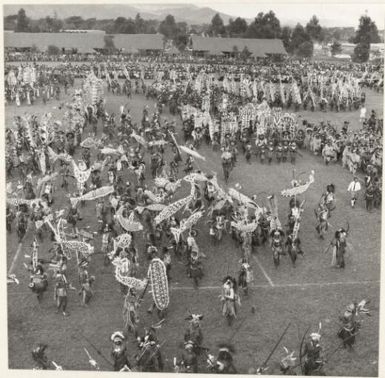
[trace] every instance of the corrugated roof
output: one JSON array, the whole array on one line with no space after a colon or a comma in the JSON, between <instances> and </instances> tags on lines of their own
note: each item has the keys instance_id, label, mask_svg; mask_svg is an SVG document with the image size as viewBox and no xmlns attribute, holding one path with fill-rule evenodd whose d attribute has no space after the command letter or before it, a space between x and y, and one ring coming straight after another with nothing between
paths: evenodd
<instances>
[{"instance_id":1,"label":"corrugated roof","mask_svg":"<svg viewBox=\"0 0 385 378\"><path fill-rule=\"evenodd\" d=\"M100 33L17 33L12 32L8 33L4 33L4 48L29 48L35 45L40 51L45 51L49 45L54 45L61 49L62 48L69 49L73 48L82 51L90 51L93 49L103 49L105 46L105 39L106 34ZM163 50L163 36L156 34L112 34L115 47L119 49L124 49L125 52L136 53L142 50Z\"/></svg>"},{"instance_id":2,"label":"corrugated roof","mask_svg":"<svg viewBox=\"0 0 385 378\"><path fill-rule=\"evenodd\" d=\"M113 34L112 36L113 38L114 46L119 49L124 49L125 52L132 53L136 53L142 50L163 50L163 39L162 35L156 34Z\"/></svg>"},{"instance_id":3,"label":"corrugated roof","mask_svg":"<svg viewBox=\"0 0 385 378\"><path fill-rule=\"evenodd\" d=\"M40 51L45 51L49 45L53 45L59 48L72 49L70 48L79 49L84 49L85 47L90 49L99 48L103 48L105 44L104 41L104 34L96 33L4 33L4 47L19 48L25 48L32 47L34 44Z\"/></svg>"},{"instance_id":4,"label":"corrugated roof","mask_svg":"<svg viewBox=\"0 0 385 378\"><path fill-rule=\"evenodd\" d=\"M270 54L287 54L281 39L256 39L234 38L215 38L196 36L192 36L192 47L193 51L203 51L208 52L213 55L219 55L226 52L233 52L234 47L235 45L240 53L246 46L254 57L263 57Z\"/></svg>"}]
</instances>

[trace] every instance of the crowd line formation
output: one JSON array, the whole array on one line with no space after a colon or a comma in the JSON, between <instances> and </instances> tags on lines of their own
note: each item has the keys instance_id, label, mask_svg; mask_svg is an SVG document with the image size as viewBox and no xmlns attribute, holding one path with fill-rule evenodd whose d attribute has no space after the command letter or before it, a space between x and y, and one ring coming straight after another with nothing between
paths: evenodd
<instances>
[{"instance_id":1,"label":"crowd line formation","mask_svg":"<svg viewBox=\"0 0 385 378\"><path fill-rule=\"evenodd\" d=\"M59 68L51 68L43 65L9 66L5 77L8 111L14 106L31 105L23 116L17 116L6 131L7 206L6 223L8 233L15 231L21 244L29 231L33 236L29 264L24 264L31 275L29 286L41 304L49 285L53 285L57 312L69 317L67 306L69 289L77 290L85 307L93 300L96 277L89 272L96 269L94 255L99 248L106 267L110 266L120 286L123 298L123 330L112 333L111 368L116 371L167 371L156 329L165 325L170 300L169 287L173 260L180 262L197 290L204 274L205 249L200 243L201 223L209 224L207 231L213 243L221 243L224 234L229 234L241 251L237 278L228 274L222 280L221 304L223 316L230 327L236 321L242 297L247 297L253 277L251 255L258 247L271 251L273 265L279 270L282 255L288 254L294 267L299 256L304 255L299 234L305 203L304 194L311 189L317 174L312 170L305 181L297 177L278 193L246 196L239 185L226 189L219 184L217 173L201 170L206 159L200 151L203 142L221 154L224 179L227 183L242 153L246 163L268 164L290 162L294 165L300 149L306 149L322 157L325 164L340 163L353 173L354 179L347 189L351 194L351 204L354 208L363 186L367 211L381 206L382 147L382 121L374 111L366 118L363 87L374 80L377 72L374 67L342 67L338 70L315 64L305 77L300 62L288 67L271 64L265 67L227 67L223 76L221 69L212 64L192 66L157 63L150 68L139 61L126 65L109 62L93 67L83 65L81 87L75 85L73 65L69 63ZM176 372L202 372L237 373L233 346L229 343L220 344L214 356L204 345L202 314L188 315L183 352L172 361ZM322 325L317 331L303 336L299 353L287 350L280 362L281 373L323 374L328 358L321 344ZM352 131L346 122L340 130L330 122L315 124L298 121L296 111L307 102L316 110L335 111L361 109L361 129ZM339 320L342 324L337 333L343 347L352 348L361 323L360 316L369 313L366 300L349 305ZM122 105L118 115L110 113L105 89L117 95L144 95L157 103L154 111L145 105L140 122L134 120L128 107ZM315 211L317 222L314 226L321 239L328 233L331 214L337 210L334 184L328 184ZM344 270L349 231L348 226L336 229L329 247L332 253L331 266ZM63 121L56 120L49 112L40 117L33 113L33 103L48 100L51 95L62 102ZM40 344L31 353L38 369L62 368L46 356L46 345ZM151 305L146 311L157 314L159 323L141 328L141 304L147 292L151 292ZM86 230L80 227L84 214L95 214L98 229ZM278 212L279 196L287 199L287 219L281 223ZM161 118L167 106L172 115L180 115L182 126ZM76 266L80 288L74 289L68 269L69 264ZM100 352L90 343L94 350L87 353L90 365L97 370L101 367L91 354ZM270 357L253 371L261 375L270 367ZM136 339L138 351L135 355L128 343L130 338ZM52 247L46 252L39 245L48 239ZM152 84L146 84L146 74L152 70ZM20 282L12 273L8 282ZM278 341L284 337L290 323Z\"/></svg>"}]
</instances>

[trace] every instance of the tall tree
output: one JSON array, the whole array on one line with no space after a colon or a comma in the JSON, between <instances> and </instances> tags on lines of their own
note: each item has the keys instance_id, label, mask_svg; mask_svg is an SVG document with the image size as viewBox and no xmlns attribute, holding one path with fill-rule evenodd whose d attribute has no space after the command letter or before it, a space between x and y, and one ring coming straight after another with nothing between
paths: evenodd
<instances>
[{"instance_id":1,"label":"tall tree","mask_svg":"<svg viewBox=\"0 0 385 378\"><path fill-rule=\"evenodd\" d=\"M114 37L110 35L106 35L104 38L104 49L107 50L108 53L110 53L116 50L116 49L113 38L115 38Z\"/></svg>"},{"instance_id":2,"label":"tall tree","mask_svg":"<svg viewBox=\"0 0 385 378\"><path fill-rule=\"evenodd\" d=\"M242 51L241 50L240 57L241 59L245 60L249 59L249 58L252 54L248 49L246 45Z\"/></svg>"},{"instance_id":3,"label":"tall tree","mask_svg":"<svg viewBox=\"0 0 385 378\"><path fill-rule=\"evenodd\" d=\"M83 29L84 25L84 21L82 17L78 16L73 16L69 17L64 20L66 25L66 28L69 29L73 29L77 30L79 29Z\"/></svg>"},{"instance_id":4,"label":"tall tree","mask_svg":"<svg viewBox=\"0 0 385 378\"><path fill-rule=\"evenodd\" d=\"M138 13L135 18L135 25L136 33L138 34L145 33L145 24L144 19L142 19L139 13Z\"/></svg>"},{"instance_id":5,"label":"tall tree","mask_svg":"<svg viewBox=\"0 0 385 378\"><path fill-rule=\"evenodd\" d=\"M342 46L340 42L336 41L335 40L331 46L331 55L334 56L341 53L342 51Z\"/></svg>"},{"instance_id":6,"label":"tall tree","mask_svg":"<svg viewBox=\"0 0 385 378\"><path fill-rule=\"evenodd\" d=\"M381 42L381 40L378 34L378 30L376 25L374 21L372 21L370 17L366 15L360 17L359 24L354 40L354 43L358 44L359 43L365 43L370 45L372 43L377 43Z\"/></svg>"},{"instance_id":7,"label":"tall tree","mask_svg":"<svg viewBox=\"0 0 385 378\"><path fill-rule=\"evenodd\" d=\"M114 22L114 27L112 32L120 34L120 33L124 33L124 30L126 26L127 19L124 17L117 17Z\"/></svg>"},{"instance_id":8,"label":"tall tree","mask_svg":"<svg viewBox=\"0 0 385 378\"><path fill-rule=\"evenodd\" d=\"M281 33L281 37L280 37L283 43L285 49L288 53L292 53L291 46L291 40L292 30L289 26L285 26L284 28L283 26Z\"/></svg>"},{"instance_id":9,"label":"tall tree","mask_svg":"<svg viewBox=\"0 0 385 378\"><path fill-rule=\"evenodd\" d=\"M188 27L186 22L178 22L177 25L177 30L173 39L175 45L179 50L184 51L188 43Z\"/></svg>"},{"instance_id":10,"label":"tall tree","mask_svg":"<svg viewBox=\"0 0 385 378\"><path fill-rule=\"evenodd\" d=\"M296 55L302 57L308 57L312 56L313 52L313 44L310 36L302 25L298 23L294 29L291 36L290 51Z\"/></svg>"},{"instance_id":11,"label":"tall tree","mask_svg":"<svg viewBox=\"0 0 385 378\"><path fill-rule=\"evenodd\" d=\"M29 19L27 18L25 10L22 8L18 11L16 23L16 27L15 31L18 32L28 32L29 30Z\"/></svg>"},{"instance_id":12,"label":"tall tree","mask_svg":"<svg viewBox=\"0 0 385 378\"><path fill-rule=\"evenodd\" d=\"M319 23L319 22L318 18L314 15L313 16L307 24L305 28L307 33L309 34L312 39L316 41L321 42L324 40L324 34L323 29Z\"/></svg>"},{"instance_id":13,"label":"tall tree","mask_svg":"<svg viewBox=\"0 0 385 378\"><path fill-rule=\"evenodd\" d=\"M174 16L170 15L167 15L165 19L160 23L159 28L159 32L165 36L166 38L170 39L174 38L177 31L177 27Z\"/></svg>"},{"instance_id":14,"label":"tall tree","mask_svg":"<svg viewBox=\"0 0 385 378\"><path fill-rule=\"evenodd\" d=\"M245 33L247 30L248 25L245 19L240 17L238 17L234 20L230 19L228 24L226 28L228 33L231 37L242 37Z\"/></svg>"},{"instance_id":15,"label":"tall tree","mask_svg":"<svg viewBox=\"0 0 385 378\"><path fill-rule=\"evenodd\" d=\"M314 47L312 42L310 41L305 41L299 45L296 50L295 53L298 57L307 58L313 57L312 56Z\"/></svg>"},{"instance_id":16,"label":"tall tree","mask_svg":"<svg viewBox=\"0 0 385 378\"><path fill-rule=\"evenodd\" d=\"M364 42L360 42L362 43L358 43L354 49L353 60L354 61L359 63L363 63L368 61L370 54L370 45Z\"/></svg>"},{"instance_id":17,"label":"tall tree","mask_svg":"<svg viewBox=\"0 0 385 378\"><path fill-rule=\"evenodd\" d=\"M16 15L11 15L4 17L4 30L14 30L16 29L17 19L18 16Z\"/></svg>"},{"instance_id":18,"label":"tall tree","mask_svg":"<svg viewBox=\"0 0 385 378\"><path fill-rule=\"evenodd\" d=\"M265 14L262 12L258 13L257 17L250 24L248 28L245 36L248 38L263 38L270 39L279 38L281 34L281 29L280 22L273 11L269 11L269 12Z\"/></svg>"},{"instance_id":19,"label":"tall tree","mask_svg":"<svg viewBox=\"0 0 385 378\"><path fill-rule=\"evenodd\" d=\"M215 37L223 35L225 32L224 22L223 21L219 14L218 13L212 18L211 23L209 29L209 33L210 35Z\"/></svg>"}]
</instances>

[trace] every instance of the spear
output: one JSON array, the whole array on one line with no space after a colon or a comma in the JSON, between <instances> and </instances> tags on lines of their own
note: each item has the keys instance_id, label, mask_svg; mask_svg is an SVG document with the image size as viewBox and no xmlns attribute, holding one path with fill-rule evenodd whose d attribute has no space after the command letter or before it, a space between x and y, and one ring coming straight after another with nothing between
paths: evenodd
<instances>
[{"instance_id":1,"label":"spear","mask_svg":"<svg viewBox=\"0 0 385 378\"><path fill-rule=\"evenodd\" d=\"M58 365L56 362L52 361L51 362L54 366L56 371L57 370L63 370L62 366Z\"/></svg>"},{"instance_id":2,"label":"spear","mask_svg":"<svg viewBox=\"0 0 385 378\"><path fill-rule=\"evenodd\" d=\"M332 246L331 241L325 249L324 249L323 253L327 253L331 246L331 244Z\"/></svg>"},{"instance_id":3,"label":"spear","mask_svg":"<svg viewBox=\"0 0 385 378\"><path fill-rule=\"evenodd\" d=\"M97 363L92 357L86 348L84 346L84 351L85 351L89 359L89 362L93 368L94 367L96 370L100 370L100 369Z\"/></svg>"},{"instance_id":4,"label":"spear","mask_svg":"<svg viewBox=\"0 0 385 378\"><path fill-rule=\"evenodd\" d=\"M159 345L157 345L155 350L150 356L147 360L147 361L151 361L152 357L159 351L161 347L165 344L166 340L165 340ZM147 347L144 347L144 350L137 359L137 365L139 365L139 363L141 360L144 354L147 350Z\"/></svg>"},{"instance_id":5,"label":"spear","mask_svg":"<svg viewBox=\"0 0 385 378\"><path fill-rule=\"evenodd\" d=\"M266 366L268 362L277 348L284 336L289 328L291 324L292 323L289 323L274 346L272 350L269 354L265 361L264 362L261 366L261 367L256 370L258 371L263 371Z\"/></svg>"},{"instance_id":6,"label":"spear","mask_svg":"<svg viewBox=\"0 0 385 378\"><path fill-rule=\"evenodd\" d=\"M142 299L143 299L149 285L150 281L150 280L148 277L146 285L141 295L138 300L139 303Z\"/></svg>"},{"instance_id":7,"label":"spear","mask_svg":"<svg viewBox=\"0 0 385 378\"><path fill-rule=\"evenodd\" d=\"M112 364L102 353L86 336L82 333L80 331L80 334L90 345L97 353L100 356L110 365L113 366L113 362Z\"/></svg>"},{"instance_id":8,"label":"spear","mask_svg":"<svg viewBox=\"0 0 385 378\"><path fill-rule=\"evenodd\" d=\"M346 342L354 337L359 334L359 331L357 331L357 332L351 335L345 339L344 339L342 343L339 344L337 348L335 348L335 350L328 354L328 356L324 359L326 363L339 349L341 349L343 347Z\"/></svg>"},{"instance_id":9,"label":"spear","mask_svg":"<svg viewBox=\"0 0 385 378\"><path fill-rule=\"evenodd\" d=\"M247 316L244 317L244 318L238 327L237 327L228 341L230 343L235 336L238 332L246 320L247 318Z\"/></svg>"},{"instance_id":10,"label":"spear","mask_svg":"<svg viewBox=\"0 0 385 378\"><path fill-rule=\"evenodd\" d=\"M304 374L303 370L302 361L303 354L302 353L303 348L303 344L307 334L310 329L310 325L306 330L303 336L300 344L299 353L299 362L301 369L301 373Z\"/></svg>"},{"instance_id":11,"label":"spear","mask_svg":"<svg viewBox=\"0 0 385 378\"><path fill-rule=\"evenodd\" d=\"M343 342L338 345L338 347L331 353L329 353L327 357L323 359L324 363L326 363L330 358L331 357L342 347L343 347L344 343L344 342ZM302 358L300 353L300 360L299 364L294 366L293 369L299 366L301 367L301 371L302 371L302 367L304 363L301 360ZM344 340L346 342L348 340L349 340L354 337L358 334L359 334L359 331L354 334L353 334Z\"/></svg>"}]
</instances>

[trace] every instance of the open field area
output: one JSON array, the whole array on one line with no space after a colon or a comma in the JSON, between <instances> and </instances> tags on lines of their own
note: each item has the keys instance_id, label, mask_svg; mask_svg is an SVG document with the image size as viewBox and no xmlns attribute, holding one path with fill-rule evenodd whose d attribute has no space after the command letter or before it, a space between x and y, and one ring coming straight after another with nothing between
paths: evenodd
<instances>
[{"instance_id":1,"label":"open field area","mask_svg":"<svg viewBox=\"0 0 385 378\"><path fill-rule=\"evenodd\" d=\"M218 182L225 189L240 183L241 192L249 196L256 194L262 205L268 193L277 193L280 218L285 224L289 207L289 200L278 195L282 189L289 188L294 168L297 174L305 173L302 178L315 170L315 182L300 199L306 199L300 233L305 257L299 256L296 268L292 267L288 256L283 256L280 267L274 268L270 247L258 247L253 254L251 263L255 278L247 298L242 297L242 304L236 322L229 328L222 316L219 298L223 278L227 273L237 275L241 251L229 235L225 235L220 244L214 245L210 238L205 217L198 222L198 245L208 257L203 261L204 273L199 289L194 289L183 262L172 256L170 303L165 321L158 333L160 341L165 341L162 351L166 361L166 371L173 371L172 358L182 353L183 333L187 325L185 319L190 312L203 314L204 345L216 354L218 342L230 339L236 346L234 361L239 373L247 373L250 368L259 366L264 361L287 324L291 323L289 330L269 363L267 374L279 374L279 359L283 354L282 345L298 353L302 335L310 325L312 332L318 330L318 323L322 322L322 343L329 358L325 368L326 375L347 376L378 376L381 239L381 211L366 212L362 196L355 209L351 208L347 188L352 179L351 173L339 165L325 166L321 158L301 149L295 167L289 163L263 165L253 157L248 165L241 153L227 185L223 179L220 154L204 143L198 152L207 158L205 162L195 160L195 166L205 172L218 172ZM23 255L30 253L33 236L29 231L20 246L14 233L7 233L7 255L8 271L14 273L20 281L20 285L8 285L8 316L9 368L14 369L30 369L33 364L31 353L33 346L40 342L49 344L48 354L66 370L90 370L83 347L87 348L98 361L102 370L111 370L110 366L96 354L81 334L85 334L107 357L110 352L110 334L123 327L122 313L123 297L111 266L105 268L102 254L94 254L89 267L90 273L96 276L95 295L88 308L82 307L76 291L69 292L68 318L55 313L52 279L40 305L28 287L29 275L22 263L27 261ZM365 317L353 351L341 348L333 353L341 343L336 334L339 328L339 317L350 303L364 299L370 300L371 317ZM330 219L331 226L325 240L320 240L315 229L316 221L314 211L326 186L332 182L336 187L336 208ZM331 252L323 253L337 229L345 226L348 220L350 225L349 243L352 247L346 257L346 268L342 270L330 267ZM143 95L135 95L128 101L126 97L110 95L105 89L107 112L118 114L120 105L127 104L134 122L140 123L144 105L154 110L154 102L146 99ZM346 119L354 130L359 127L359 111L347 112L301 112L298 116L315 123L329 120L341 128ZM38 103L31 107L6 106L5 122L7 127L12 127L12 117L26 113L42 114L50 111L56 119L61 119L63 112L58 107L67 100L49 102L46 106ZM89 200L80 210L83 219L78 224L79 228L97 229L95 203ZM366 97L368 113L373 109L383 117L383 95L367 89ZM151 296L147 293L139 311L141 327L159 322L155 314L151 315L145 311L151 303ZM145 256L143 237L140 233L134 241L138 247L142 277L146 274L148 263ZM69 201L62 189L58 187L54 194L54 209L59 210L69 206ZM165 109L161 119L177 120L177 141L182 143L181 119L172 115ZM75 288L78 283L76 262L72 260L68 263L69 277ZM47 258L50 242L47 237L41 245L39 258ZM179 199L188 193L189 185L185 182L174 198ZM130 356L138 352L134 338L129 334ZM96 252L100 251L101 235L96 235L94 242ZM124 172L124 180L133 181L133 174ZM70 181L69 193L75 191L75 182ZM201 360L199 372L205 372L205 362ZM147 171L146 178L150 187L151 178ZM99 123L98 138L103 126Z\"/></svg>"}]
</instances>

